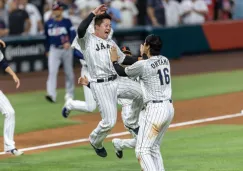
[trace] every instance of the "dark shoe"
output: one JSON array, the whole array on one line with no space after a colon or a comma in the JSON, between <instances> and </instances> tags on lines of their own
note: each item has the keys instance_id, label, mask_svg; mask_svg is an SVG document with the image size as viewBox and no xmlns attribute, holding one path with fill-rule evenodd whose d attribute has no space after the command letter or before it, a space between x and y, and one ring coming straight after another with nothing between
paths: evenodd
<instances>
[{"instance_id":1,"label":"dark shoe","mask_svg":"<svg viewBox=\"0 0 243 171\"><path fill-rule=\"evenodd\" d=\"M50 103L55 103L55 102L52 98L51 96L47 95L45 97L47 101L52 102Z\"/></svg>"},{"instance_id":2,"label":"dark shoe","mask_svg":"<svg viewBox=\"0 0 243 171\"><path fill-rule=\"evenodd\" d=\"M113 147L114 145L115 152L117 157L121 159L123 156L123 152L120 146L119 145L119 141L122 141L120 139L116 138L115 137L112 141Z\"/></svg>"},{"instance_id":3,"label":"dark shoe","mask_svg":"<svg viewBox=\"0 0 243 171\"><path fill-rule=\"evenodd\" d=\"M63 107L62 111L62 115L65 119L66 118L69 116L70 111L65 107Z\"/></svg>"},{"instance_id":4,"label":"dark shoe","mask_svg":"<svg viewBox=\"0 0 243 171\"><path fill-rule=\"evenodd\" d=\"M107 155L107 153L104 147L103 147L100 149L96 148L95 146L91 144L91 141L90 143L91 145L94 149L97 155L101 157L106 157Z\"/></svg>"},{"instance_id":5,"label":"dark shoe","mask_svg":"<svg viewBox=\"0 0 243 171\"><path fill-rule=\"evenodd\" d=\"M126 128L131 132L137 136L139 131L139 127L138 127L134 129L129 127L125 125Z\"/></svg>"}]
</instances>

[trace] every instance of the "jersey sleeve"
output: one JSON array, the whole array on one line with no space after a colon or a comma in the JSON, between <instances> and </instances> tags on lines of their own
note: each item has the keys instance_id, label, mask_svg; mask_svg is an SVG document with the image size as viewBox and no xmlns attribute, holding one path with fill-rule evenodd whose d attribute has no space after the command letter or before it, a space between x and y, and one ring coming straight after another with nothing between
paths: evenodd
<instances>
[{"instance_id":1,"label":"jersey sleeve","mask_svg":"<svg viewBox=\"0 0 243 171\"><path fill-rule=\"evenodd\" d=\"M140 60L142 61L139 61L130 66L129 66L125 68L125 72L128 76L129 77L134 78L138 78L136 77L142 76L144 70L144 66L146 61L144 60Z\"/></svg>"},{"instance_id":2,"label":"jersey sleeve","mask_svg":"<svg viewBox=\"0 0 243 171\"><path fill-rule=\"evenodd\" d=\"M86 32L85 36L82 38L77 38L77 41L81 49L81 52L85 52L86 47L90 36L91 36L91 33L87 32Z\"/></svg>"},{"instance_id":3,"label":"jersey sleeve","mask_svg":"<svg viewBox=\"0 0 243 171\"><path fill-rule=\"evenodd\" d=\"M9 65L7 61L6 60L5 58L4 60L4 56L1 50L0 53L0 67L5 70Z\"/></svg>"},{"instance_id":4,"label":"jersey sleeve","mask_svg":"<svg viewBox=\"0 0 243 171\"><path fill-rule=\"evenodd\" d=\"M2 51L0 51L0 63L2 61L4 57Z\"/></svg>"}]
</instances>

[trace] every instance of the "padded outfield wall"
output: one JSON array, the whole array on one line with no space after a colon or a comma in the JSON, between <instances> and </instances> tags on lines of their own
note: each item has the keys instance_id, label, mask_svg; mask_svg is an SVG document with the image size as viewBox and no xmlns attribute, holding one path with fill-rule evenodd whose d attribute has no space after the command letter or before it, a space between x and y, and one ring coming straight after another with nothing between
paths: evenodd
<instances>
[{"instance_id":1,"label":"padded outfield wall","mask_svg":"<svg viewBox=\"0 0 243 171\"><path fill-rule=\"evenodd\" d=\"M166 56L171 59L174 58L179 58L186 54L202 53L235 49L243 49L243 36L242 32L243 28L243 21L239 20L240 21L227 21L207 23L203 25L185 26L170 28L153 28L148 26L142 27L138 27L131 29L116 30L113 37L119 46L129 46L134 55L139 55L139 47L141 43L143 43L147 35L152 34L157 34L161 36L164 44L161 54ZM2 39L6 41L7 47L3 51L12 68L18 72L28 72L39 71L47 69L47 59L45 56L45 36L30 37L28 36L16 36L12 37L5 37Z\"/></svg>"}]
</instances>

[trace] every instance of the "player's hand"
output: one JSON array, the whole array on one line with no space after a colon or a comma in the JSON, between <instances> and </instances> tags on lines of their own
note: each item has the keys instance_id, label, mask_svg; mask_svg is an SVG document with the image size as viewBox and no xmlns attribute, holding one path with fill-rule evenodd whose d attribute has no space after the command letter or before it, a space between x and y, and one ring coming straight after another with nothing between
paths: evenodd
<instances>
[{"instance_id":1,"label":"player's hand","mask_svg":"<svg viewBox=\"0 0 243 171\"><path fill-rule=\"evenodd\" d=\"M18 89L20 85L20 81L18 77L15 75L13 75L13 79L16 84L16 89Z\"/></svg>"},{"instance_id":2,"label":"player's hand","mask_svg":"<svg viewBox=\"0 0 243 171\"><path fill-rule=\"evenodd\" d=\"M7 47L6 46L6 45L4 41L0 39L0 43L3 48Z\"/></svg>"},{"instance_id":3,"label":"player's hand","mask_svg":"<svg viewBox=\"0 0 243 171\"><path fill-rule=\"evenodd\" d=\"M70 49L71 45L68 41L67 43L63 44L63 48L66 50Z\"/></svg>"},{"instance_id":4,"label":"player's hand","mask_svg":"<svg viewBox=\"0 0 243 171\"><path fill-rule=\"evenodd\" d=\"M47 58L49 56L49 52L46 52L45 55Z\"/></svg>"},{"instance_id":5,"label":"player's hand","mask_svg":"<svg viewBox=\"0 0 243 171\"><path fill-rule=\"evenodd\" d=\"M119 56L118 56L116 47L114 46L112 46L110 50L111 61L113 62L118 60Z\"/></svg>"},{"instance_id":6,"label":"player's hand","mask_svg":"<svg viewBox=\"0 0 243 171\"><path fill-rule=\"evenodd\" d=\"M138 61L143 60L143 57L138 57Z\"/></svg>"},{"instance_id":7,"label":"player's hand","mask_svg":"<svg viewBox=\"0 0 243 171\"><path fill-rule=\"evenodd\" d=\"M104 4L103 4L99 6L94 10L91 12L95 15L100 15L106 12L107 8L108 7Z\"/></svg>"},{"instance_id":8,"label":"player's hand","mask_svg":"<svg viewBox=\"0 0 243 171\"><path fill-rule=\"evenodd\" d=\"M78 85L79 84L87 86L89 83L89 82L88 78L84 75L84 77L79 77L78 81Z\"/></svg>"}]
</instances>

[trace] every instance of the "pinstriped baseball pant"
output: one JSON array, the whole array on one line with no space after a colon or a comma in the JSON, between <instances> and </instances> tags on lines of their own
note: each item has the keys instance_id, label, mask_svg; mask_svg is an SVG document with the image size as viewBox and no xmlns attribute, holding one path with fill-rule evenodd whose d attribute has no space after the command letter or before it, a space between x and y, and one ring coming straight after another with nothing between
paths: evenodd
<instances>
[{"instance_id":1,"label":"pinstriped baseball pant","mask_svg":"<svg viewBox=\"0 0 243 171\"><path fill-rule=\"evenodd\" d=\"M106 82L100 83L92 82L91 85L91 89L95 100L96 100L101 116L102 119L97 126L90 135L90 142L97 148L102 148L103 146L103 141L111 130L114 127L117 120L117 98L123 98L132 99L133 101L132 105L131 106L131 121L129 126L132 128L136 128L138 125L137 120L139 119L135 119L133 118L138 118L140 112L143 106L143 98L141 89L139 84L134 81L130 80L126 81L128 82L123 82L119 81L120 78L115 79L117 80ZM138 89L137 85L139 85Z\"/></svg>"},{"instance_id":2,"label":"pinstriped baseball pant","mask_svg":"<svg viewBox=\"0 0 243 171\"><path fill-rule=\"evenodd\" d=\"M15 112L12 106L7 98L3 93L4 92L0 91L0 111L4 116L5 117L4 122L4 129L3 133L4 139L4 151L8 151L14 149L15 147L14 137L15 121Z\"/></svg>"},{"instance_id":3,"label":"pinstriped baseball pant","mask_svg":"<svg viewBox=\"0 0 243 171\"><path fill-rule=\"evenodd\" d=\"M174 116L174 109L172 104L168 101L164 101L163 103L148 103L144 113L141 113L140 127L139 132L137 139L136 150L136 155L139 162L143 171L164 171L164 166L162 156L160 150L160 146L162 142L163 137L171 122Z\"/></svg>"},{"instance_id":4,"label":"pinstriped baseball pant","mask_svg":"<svg viewBox=\"0 0 243 171\"><path fill-rule=\"evenodd\" d=\"M67 102L66 106L68 109L69 110L75 110L87 112L93 112L96 108L96 101L94 99L91 89L86 86L83 86L84 96L85 100L83 101L77 100L73 100L71 99ZM82 64L81 74L81 78L82 77L86 76L90 81L90 74L89 74L86 62L84 60L80 60Z\"/></svg>"}]
</instances>

